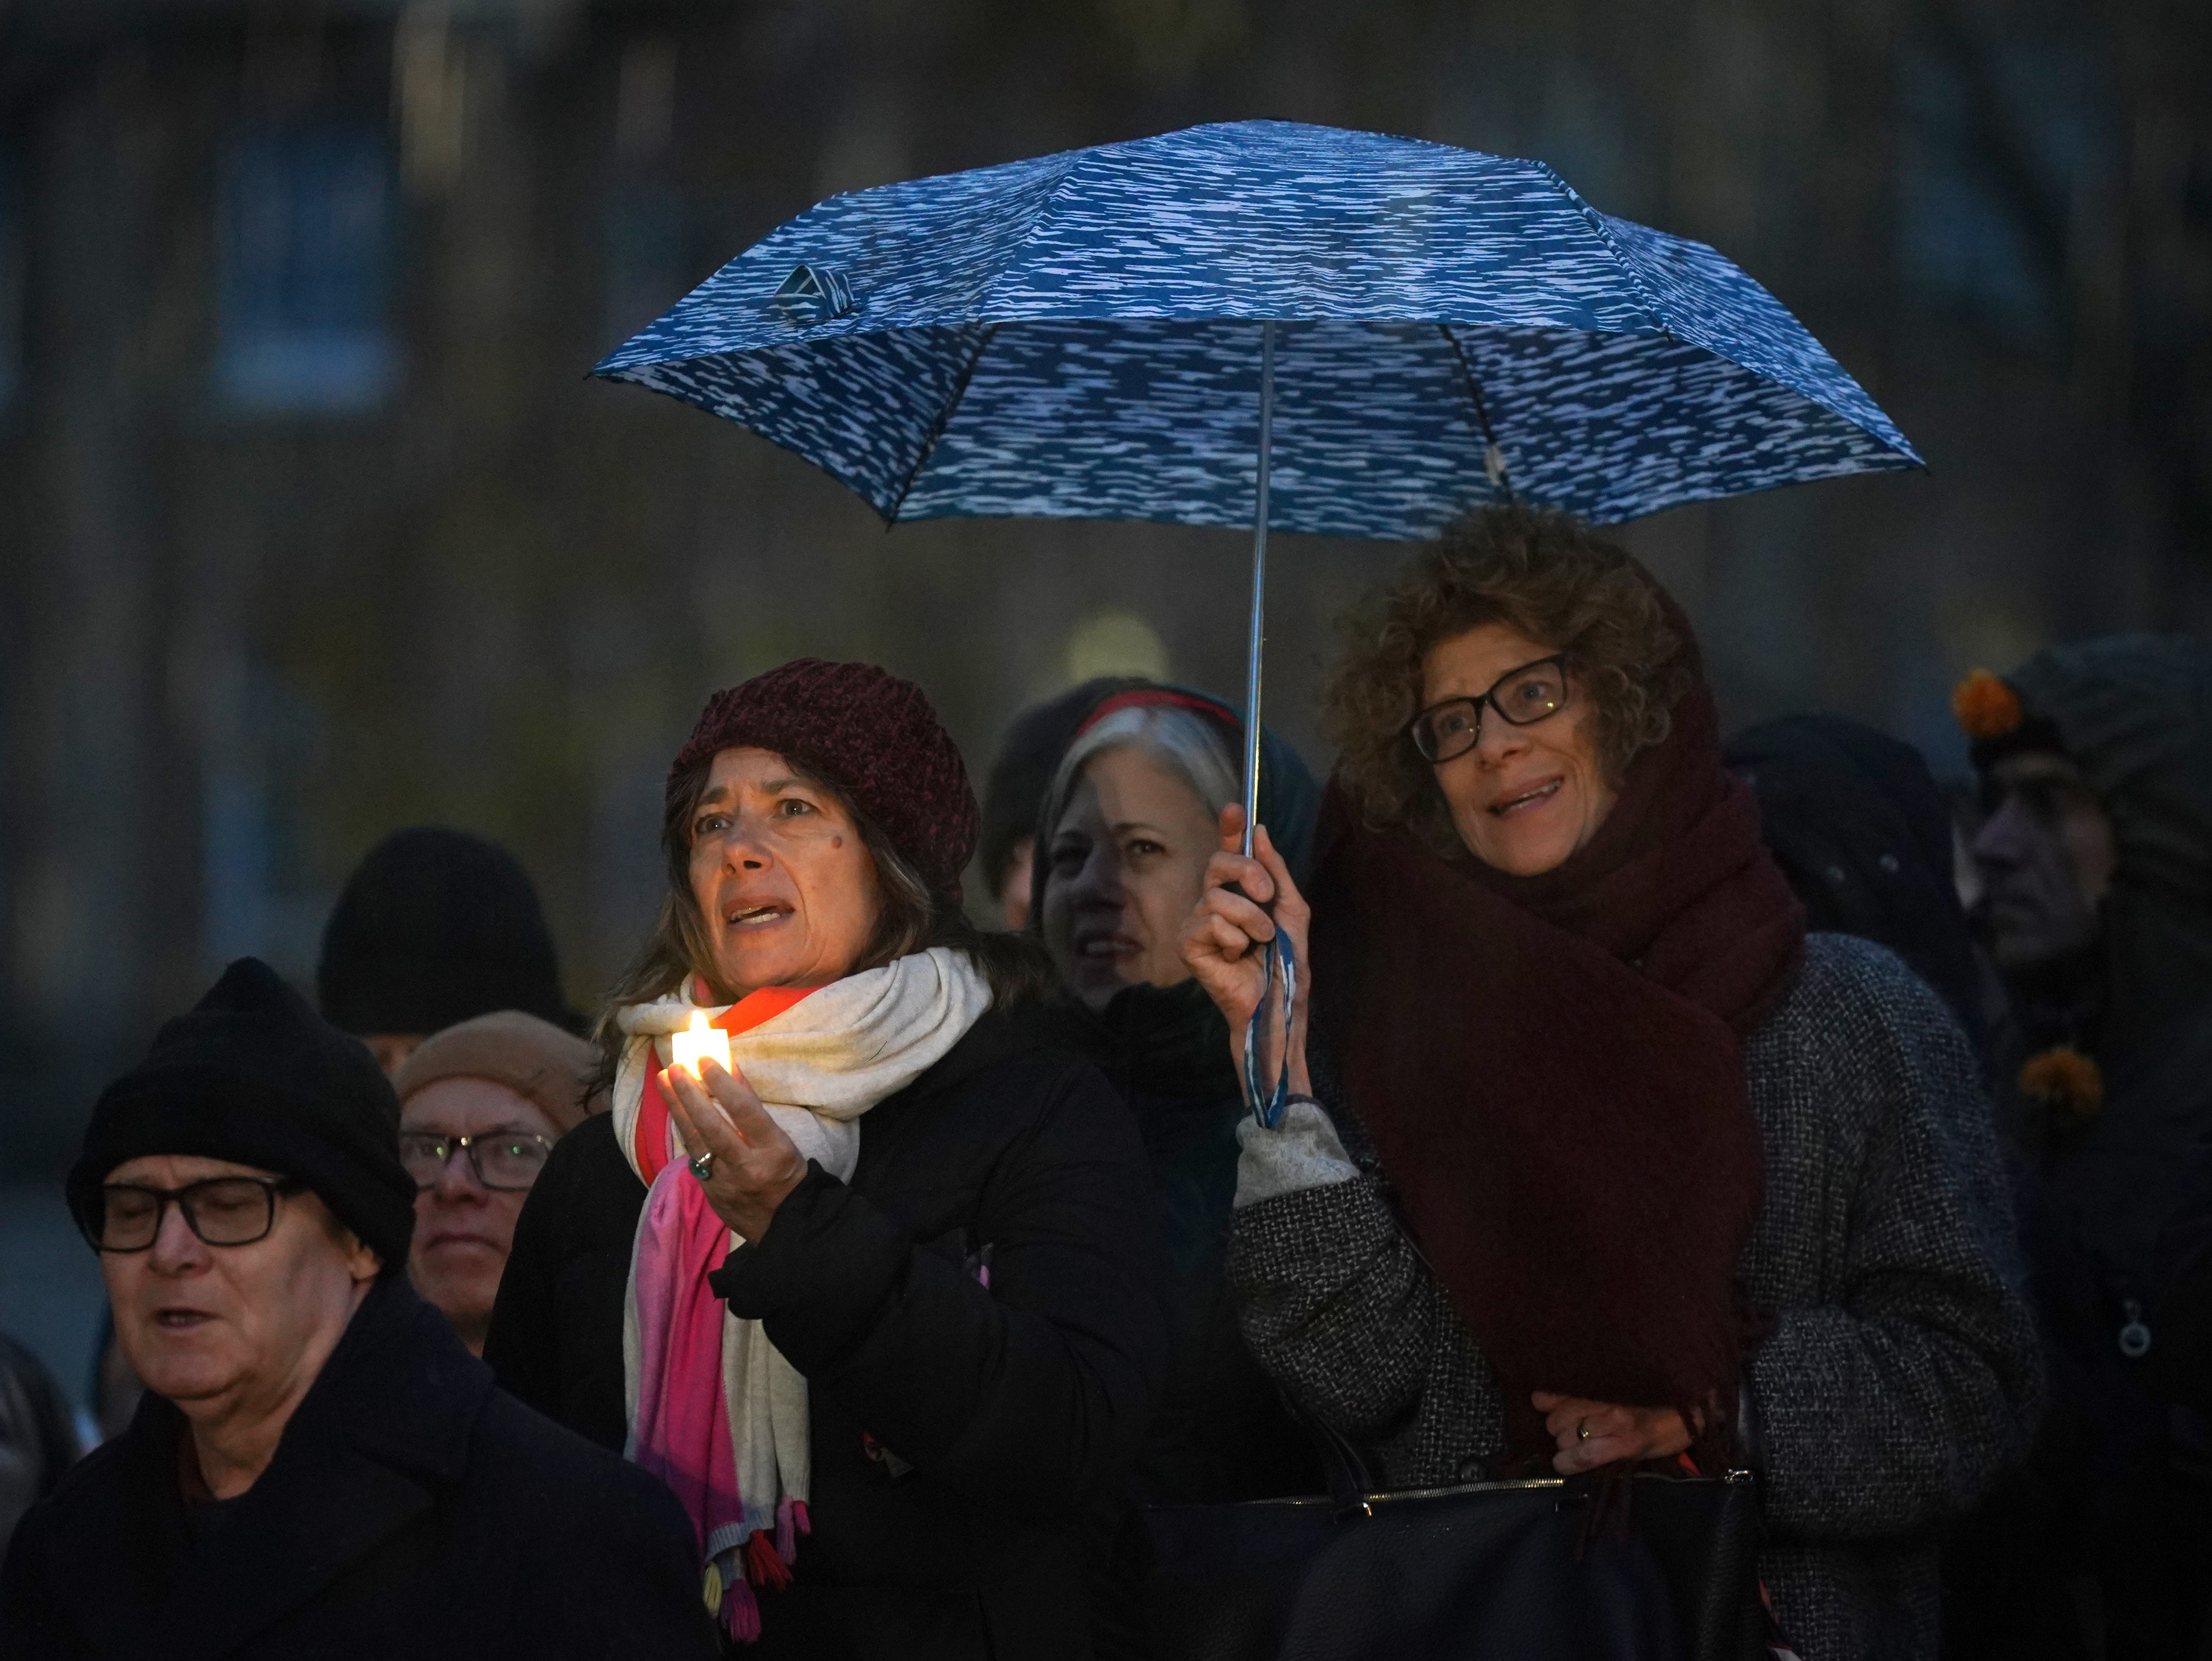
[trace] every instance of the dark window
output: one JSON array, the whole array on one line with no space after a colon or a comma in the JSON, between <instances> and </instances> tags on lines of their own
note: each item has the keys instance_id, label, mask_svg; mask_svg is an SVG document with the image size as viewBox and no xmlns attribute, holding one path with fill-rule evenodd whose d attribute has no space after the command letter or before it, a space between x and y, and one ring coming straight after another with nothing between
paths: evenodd
<instances>
[{"instance_id":1,"label":"dark window","mask_svg":"<svg viewBox=\"0 0 2212 1661\"><path fill-rule=\"evenodd\" d=\"M350 413L374 409L389 400L398 383L400 355L389 319L396 205L392 161L385 134L370 128L313 127L269 131L244 136L232 143L224 163L220 209L220 341L215 381L221 402L240 411Z\"/></svg>"},{"instance_id":2,"label":"dark window","mask_svg":"<svg viewBox=\"0 0 2212 1661\"><path fill-rule=\"evenodd\" d=\"M224 652L211 664L202 685L200 714L204 733L201 785L203 952L210 973L242 954L263 957L288 974L311 975L322 925L335 896L318 885L309 867L310 796L329 781L329 728L311 698L257 658Z\"/></svg>"},{"instance_id":3,"label":"dark window","mask_svg":"<svg viewBox=\"0 0 2212 1661\"><path fill-rule=\"evenodd\" d=\"M1900 66L1899 255L1901 275L1928 300L1969 317L1994 333L2026 343L2048 344L2063 333L2075 210L2082 186L2104 160L2098 82L2077 55L2029 43L1988 40L1960 33L1940 37L1933 47L1907 52Z\"/></svg>"}]
</instances>

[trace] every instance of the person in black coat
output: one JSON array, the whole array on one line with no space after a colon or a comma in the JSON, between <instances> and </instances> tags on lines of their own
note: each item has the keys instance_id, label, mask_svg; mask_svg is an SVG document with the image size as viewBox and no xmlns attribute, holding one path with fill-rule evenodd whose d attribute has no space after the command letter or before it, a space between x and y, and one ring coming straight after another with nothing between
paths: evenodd
<instances>
[{"instance_id":1,"label":"person in black coat","mask_svg":"<svg viewBox=\"0 0 2212 1661\"><path fill-rule=\"evenodd\" d=\"M611 1053L613 1106L558 1144L522 1212L484 1354L510 1390L574 1428L665 1475L699 1526L709 1594L726 1629L757 1657L1079 1658L1094 1652L1085 1587L1109 1540L1119 1481L1154 1407L1164 1363L1158 1212L1128 1112L1096 1070L1035 1043L1024 1012L1049 985L1049 967L1028 943L977 934L959 910L958 883L975 838L976 810L963 764L919 691L870 666L800 660L715 696L670 773L663 830L672 889L661 927L601 1028ZM667 1064L693 1032L727 1042L729 1063Z\"/></svg>"},{"instance_id":2,"label":"person in black coat","mask_svg":"<svg viewBox=\"0 0 2212 1661\"><path fill-rule=\"evenodd\" d=\"M2212 643L2181 636L2134 634L2049 647L2001 678L1976 670L1954 694L1989 810L1972 847L1984 884L1977 916L2018 1013L2000 1075L1999 1110L2025 1156L2017 1178L2023 1237L2053 1364L2052 1404L2033 1463L2052 1494L2058 1561L2014 1557L2003 1592L2094 1575L2101 1603L2100 1632L2084 1628L2076 1650L2115 1660L2200 1653L2212 1612L2203 1567L2212 1516L2212 1430L2175 1390L2171 1277L2185 1268L2192 1195L2203 1185L2212 1138Z\"/></svg>"},{"instance_id":3,"label":"person in black coat","mask_svg":"<svg viewBox=\"0 0 2212 1661\"><path fill-rule=\"evenodd\" d=\"M1321 1492L1324 1485L1311 1439L1244 1343L1223 1275L1239 1149L1235 1128L1248 1115L1223 1019L1181 957L1181 930L1201 896L1206 862L1218 845L1220 811L1238 799L1242 725L1234 711L1202 693L1135 682L1097 702L1060 757L1041 806L1030 909L1063 983L1040 1020L1054 1043L1096 1063L1131 1105L1164 1202L1168 1230L1170 1365L1162 1404L1133 1469L1134 1494L1145 1503L1212 1504ZM1319 790L1297 755L1272 733L1263 735L1259 817L1303 875Z\"/></svg>"},{"instance_id":4,"label":"person in black coat","mask_svg":"<svg viewBox=\"0 0 2212 1661\"><path fill-rule=\"evenodd\" d=\"M67 1187L74 1215L100 1256L120 1342L149 1389L127 1430L82 1462L20 1524L0 1574L0 1652L14 1661L161 1655L249 1658L709 1658L715 1649L697 1598L690 1525L663 1486L495 1390L491 1376L404 1280L413 1187L398 1163L393 1096L366 1049L324 1024L262 963L241 959L192 1013L166 1025L147 1061L103 1094Z\"/></svg>"},{"instance_id":5,"label":"person in black coat","mask_svg":"<svg viewBox=\"0 0 2212 1661\"><path fill-rule=\"evenodd\" d=\"M67 1401L56 1380L35 1354L13 1339L0 1333L0 1553L3 1551L17 1521L32 1505L52 1493L82 1451Z\"/></svg>"}]
</instances>

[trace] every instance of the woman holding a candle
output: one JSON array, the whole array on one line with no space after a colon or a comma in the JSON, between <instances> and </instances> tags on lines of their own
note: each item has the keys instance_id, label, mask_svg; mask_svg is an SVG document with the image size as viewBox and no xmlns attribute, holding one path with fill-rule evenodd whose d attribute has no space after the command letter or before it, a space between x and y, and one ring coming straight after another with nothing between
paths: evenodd
<instances>
[{"instance_id":1,"label":"woman holding a candle","mask_svg":"<svg viewBox=\"0 0 2212 1661\"><path fill-rule=\"evenodd\" d=\"M959 907L959 881L975 839L976 807L959 755L918 690L870 666L799 660L714 697L669 773L662 836L671 886L658 928L600 1025L614 1076L613 1106L560 1143L522 1213L486 1353L514 1393L664 1476L697 1525L706 1597L730 1635L767 1653L1039 1658L1089 1652L1085 1588L1103 1537L1101 1512L1146 1424L1165 1362L1158 1204L1127 1110L1093 1069L1025 1043L1009 1012L1050 987L1050 969L1031 945L975 932ZM730 1053L672 1066L702 1014Z\"/></svg>"}]
</instances>

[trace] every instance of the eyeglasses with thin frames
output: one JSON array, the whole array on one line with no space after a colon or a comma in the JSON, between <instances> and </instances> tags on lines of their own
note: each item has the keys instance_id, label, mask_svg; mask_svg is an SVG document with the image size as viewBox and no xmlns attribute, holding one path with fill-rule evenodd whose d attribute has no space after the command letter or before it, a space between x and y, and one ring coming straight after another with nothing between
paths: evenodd
<instances>
[{"instance_id":1,"label":"eyeglasses with thin frames","mask_svg":"<svg viewBox=\"0 0 2212 1661\"><path fill-rule=\"evenodd\" d=\"M1431 764L1441 764L1472 750L1480 740L1484 709L1493 709L1512 727L1528 727L1555 715L1568 705L1567 654L1560 653L1532 661L1508 672L1480 696L1448 698L1420 711L1407 729L1417 752Z\"/></svg>"},{"instance_id":2,"label":"eyeglasses with thin frames","mask_svg":"<svg viewBox=\"0 0 2212 1661\"><path fill-rule=\"evenodd\" d=\"M427 1189L438 1183L456 1152L464 1153L479 1184L492 1191L523 1191L533 1185L553 1146L552 1140L526 1132L505 1130L459 1137L431 1132L405 1132L399 1138L401 1162L419 1188Z\"/></svg>"},{"instance_id":3,"label":"eyeglasses with thin frames","mask_svg":"<svg viewBox=\"0 0 2212 1661\"><path fill-rule=\"evenodd\" d=\"M304 1190L306 1184L289 1177L224 1177L207 1179L172 1189L127 1183L104 1183L90 1214L78 1217L79 1227L97 1252L131 1253L149 1250L155 1242L169 1205L176 1204L195 1236L210 1246L238 1246L258 1243L273 1230L279 1198Z\"/></svg>"}]
</instances>

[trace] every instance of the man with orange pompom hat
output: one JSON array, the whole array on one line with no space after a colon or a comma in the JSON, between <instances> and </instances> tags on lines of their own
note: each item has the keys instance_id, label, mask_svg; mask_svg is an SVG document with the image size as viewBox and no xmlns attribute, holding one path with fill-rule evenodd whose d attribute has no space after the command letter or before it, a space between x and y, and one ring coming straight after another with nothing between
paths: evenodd
<instances>
[{"instance_id":1,"label":"man with orange pompom hat","mask_svg":"<svg viewBox=\"0 0 2212 1661\"><path fill-rule=\"evenodd\" d=\"M1954 708L1970 739L1989 814L1972 848L1985 887L1976 921L2013 995L2021 1030L1999 1074L2010 1086L2024 1232L2052 1348L2053 1407L2035 1462L2071 1537L2072 1570L2100 1584L2106 1654L2113 1660L2203 1652L2208 1583L2201 1570L2212 1545L2212 1448L2203 1418L2180 1403L2212 1394L2212 1383L2178 1363L2191 1281L2212 1261L2212 1231L2188 1221L2212 1199L2212 643L2140 634L2050 648L2002 678L1978 670L1958 688Z\"/></svg>"}]
</instances>

